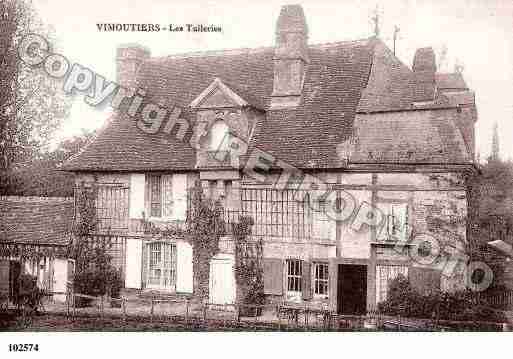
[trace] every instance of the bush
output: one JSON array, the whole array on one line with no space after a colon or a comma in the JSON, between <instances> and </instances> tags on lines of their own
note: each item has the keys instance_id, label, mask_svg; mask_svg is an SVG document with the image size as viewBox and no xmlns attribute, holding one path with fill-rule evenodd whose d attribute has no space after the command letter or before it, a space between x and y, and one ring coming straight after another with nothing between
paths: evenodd
<instances>
[{"instance_id":1,"label":"bush","mask_svg":"<svg viewBox=\"0 0 513 359\"><path fill-rule=\"evenodd\" d=\"M107 295L115 298L119 298L121 289L123 285L121 274L111 263L111 258L106 252L105 248L99 247L100 248L86 249L84 247L77 265L77 270L74 281L74 289L75 293L88 295L97 297ZM75 306L82 307L90 305L93 300L89 298L75 297Z\"/></svg>"},{"instance_id":2,"label":"bush","mask_svg":"<svg viewBox=\"0 0 513 359\"><path fill-rule=\"evenodd\" d=\"M16 304L24 307L31 312L37 312L38 305L39 305L44 294L42 290L37 287L37 278L29 274L22 274L19 278L19 290L17 295L14 299Z\"/></svg>"},{"instance_id":3,"label":"bush","mask_svg":"<svg viewBox=\"0 0 513 359\"><path fill-rule=\"evenodd\" d=\"M472 292L468 290L451 293L445 292L438 292L427 295L422 295L415 291L406 277L401 275L390 282L388 296L386 300L378 304L378 311L383 314L416 318L422 318L461 321L478 321L501 322L505 322L505 317L503 313L492 308L484 300L477 304L472 299Z\"/></svg>"}]
</instances>

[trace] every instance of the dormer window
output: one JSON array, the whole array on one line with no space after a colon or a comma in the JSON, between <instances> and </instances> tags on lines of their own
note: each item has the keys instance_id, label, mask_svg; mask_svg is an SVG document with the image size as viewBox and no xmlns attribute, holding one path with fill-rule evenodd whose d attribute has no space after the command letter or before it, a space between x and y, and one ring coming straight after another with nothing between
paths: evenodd
<instances>
[{"instance_id":1,"label":"dormer window","mask_svg":"<svg viewBox=\"0 0 513 359\"><path fill-rule=\"evenodd\" d=\"M209 151L226 151L228 148L228 144L227 137L229 133L229 128L223 120L218 120L212 125L210 133Z\"/></svg>"}]
</instances>

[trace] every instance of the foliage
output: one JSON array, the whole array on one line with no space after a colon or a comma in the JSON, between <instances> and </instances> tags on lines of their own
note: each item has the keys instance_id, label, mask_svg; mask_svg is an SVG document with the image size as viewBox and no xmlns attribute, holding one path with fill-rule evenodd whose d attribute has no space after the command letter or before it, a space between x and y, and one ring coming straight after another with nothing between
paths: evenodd
<instances>
[{"instance_id":1,"label":"foliage","mask_svg":"<svg viewBox=\"0 0 513 359\"><path fill-rule=\"evenodd\" d=\"M49 28L40 21L33 5L29 0L12 0L0 2L1 29L0 34L0 176L1 180L0 189L2 193L9 193L11 185L16 184L16 178L10 173L13 165L29 162L36 158L48 145L52 136L59 127L63 119L67 116L71 103L71 98L67 98L63 93L58 81L46 75L41 68L31 68L21 62L17 55L17 46L24 35L28 33L34 33L42 35L51 42L53 36Z\"/></svg>"},{"instance_id":2,"label":"foliage","mask_svg":"<svg viewBox=\"0 0 513 359\"><path fill-rule=\"evenodd\" d=\"M513 163L508 161L495 160L491 159L480 167L480 174L476 176L469 182L471 190L469 192L469 218L468 235L472 248L471 259L485 262L494 270L494 281L491 288L501 284L501 278L507 264L504 259L504 255L492 249L487 243L494 240L500 240L513 245L513 180Z\"/></svg>"},{"instance_id":3,"label":"foliage","mask_svg":"<svg viewBox=\"0 0 513 359\"><path fill-rule=\"evenodd\" d=\"M505 318L502 313L494 310L482 299L478 304L474 299L473 293L469 290L459 291L451 293L445 292L440 292L422 295L415 291L406 277L400 275L390 282L387 299L378 304L378 311L383 314L415 318L435 319L461 321L478 321L503 322Z\"/></svg>"},{"instance_id":4,"label":"foliage","mask_svg":"<svg viewBox=\"0 0 513 359\"><path fill-rule=\"evenodd\" d=\"M111 264L112 258L107 252L105 242L96 247L92 247L82 241L76 244L75 252L76 258L76 271L74 281L74 290L76 293L96 296L110 295L112 297L119 297L121 289L123 285L122 277L119 271ZM75 302L77 306L83 306L89 304L90 300L81 299Z\"/></svg>"},{"instance_id":5,"label":"foliage","mask_svg":"<svg viewBox=\"0 0 513 359\"><path fill-rule=\"evenodd\" d=\"M260 237L255 241L248 240L254 222L251 217L244 216L240 216L238 223L231 224L235 243L235 275L239 296L238 301L246 305L263 305L265 300L263 278L263 239ZM242 308L242 315L250 315L254 313L253 308Z\"/></svg>"},{"instance_id":6,"label":"foliage","mask_svg":"<svg viewBox=\"0 0 513 359\"><path fill-rule=\"evenodd\" d=\"M68 159L79 152L94 136L94 131L86 131L84 130L81 135L63 140L54 150L37 154L30 161L14 164L9 172L10 179L9 180L10 184L9 188L0 186L0 192L3 188L5 194L9 195L28 196L59 197L72 197L74 186L74 174L60 170L59 167Z\"/></svg>"},{"instance_id":7,"label":"foliage","mask_svg":"<svg viewBox=\"0 0 513 359\"><path fill-rule=\"evenodd\" d=\"M19 278L19 287L17 295L14 299L15 303L19 306L22 306L29 313L36 313L39 305L44 295L43 290L37 287L37 278L29 274L21 274Z\"/></svg>"},{"instance_id":8,"label":"foliage","mask_svg":"<svg viewBox=\"0 0 513 359\"><path fill-rule=\"evenodd\" d=\"M198 181L190 191L190 210L187 217L187 233L193 247L194 294L200 297L208 298L210 260L219 252L219 240L225 233L225 223L223 217L223 209L219 201L213 201L204 196L202 187Z\"/></svg>"},{"instance_id":9,"label":"foliage","mask_svg":"<svg viewBox=\"0 0 513 359\"><path fill-rule=\"evenodd\" d=\"M98 223L96 207L96 201L98 193L98 189L97 185L93 183L91 186L86 186L83 181L77 188L75 192L75 199L76 215L74 227L74 233L79 236L84 236L95 230Z\"/></svg>"}]
</instances>

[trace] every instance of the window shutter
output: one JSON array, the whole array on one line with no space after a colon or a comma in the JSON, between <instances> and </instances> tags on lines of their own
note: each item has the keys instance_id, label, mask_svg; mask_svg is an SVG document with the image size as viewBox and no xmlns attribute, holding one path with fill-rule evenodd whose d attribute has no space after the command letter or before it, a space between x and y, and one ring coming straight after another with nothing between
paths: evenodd
<instances>
[{"instance_id":1,"label":"window shutter","mask_svg":"<svg viewBox=\"0 0 513 359\"><path fill-rule=\"evenodd\" d=\"M126 254L125 282L125 288L132 288L141 289L141 264L143 257L144 259L143 248L144 248L142 240L138 238L128 238L126 241Z\"/></svg>"},{"instance_id":2,"label":"window shutter","mask_svg":"<svg viewBox=\"0 0 513 359\"><path fill-rule=\"evenodd\" d=\"M193 250L191 244L183 241L179 241L176 243L177 253L177 281L176 288L177 292L193 293Z\"/></svg>"},{"instance_id":3,"label":"window shutter","mask_svg":"<svg viewBox=\"0 0 513 359\"><path fill-rule=\"evenodd\" d=\"M263 259L264 271L264 293L272 295L283 295L283 262L281 259L267 258Z\"/></svg>"},{"instance_id":4,"label":"window shutter","mask_svg":"<svg viewBox=\"0 0 513 359\"><path fill-rule=\"evenodd\" d=\"M441 272L436 269L417 267L411 267L409 270L409 280L414 290L421 294L428 294L440 291Z\"/></svg>"},{"instance_id":5,"label":"window shutter","mask_svg":"<svg viewBox=\"0 0 513 359\"><path fill-rule=\"evenodd\" d=\"M173 184L173 175L163 175L162 178L162 217L171 217L173 212L173 190L172 192Z\"/></svg>"},{"instance_id":6,"label":"window shutter","mask_svg":"<svg viewBox=\"0 0 513 359\"><path fill-rule=\"evenodd\" d=\"M312 298L311 277L311 269L310 262L304 261L302 263L302 296L304 300L308 300Z\"/></svg>"},{"instance_id":7,"label":"window shutter","mask_svg":"<svg viewBox=\"0 0 513 359\"><path fill-rule=\"evenodd\" d=\"M187 174L173 174L172 192L174 201L173 218L177 220L186 220L187 198Z\"/></svg>"},{"instance_id":8,"label":"window shutter","mask_svg":"<svg viewBox=\"0 0 513 359\"><path fill-rule=\"evenodd\" d=\"M146 288L147 281L148 253L148 246L147 244L143 242L142 247L142 256L141 261L142 265L141 276L141 287L142 289Z\"/></svg>"},{"instance_id":9,"label":"window shutter","mask_svg":"<svg viewBox=\"0 0 513 359\"><path fill-rule=\"evenodd\" d=\"M145 174L131 174L130 179L130 199L129 212L130 218L138 219L142 218L142 214L145 210Z\"/></svg>"}]
</instances>

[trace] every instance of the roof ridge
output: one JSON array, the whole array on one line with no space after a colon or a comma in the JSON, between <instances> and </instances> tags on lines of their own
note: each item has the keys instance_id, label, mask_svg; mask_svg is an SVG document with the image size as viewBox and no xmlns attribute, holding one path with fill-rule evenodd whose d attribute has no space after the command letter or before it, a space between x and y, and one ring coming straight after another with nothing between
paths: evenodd
<instances>
[{"instance_id":1,"label":"roof ridge","mask_svg":"<svg viewBox=\"0 0 513 359\"><path fill-rule=\"evenodd\" d=\"M0 196L0 200L4 201L29 202L35 203L48 202L71 202L73 201L73 197L53 197L31 196L16 196L8 195L6 196Z\"/></svg>"},{"instance_id":2,"label":"roof ridge","mask_svg":"<svg viewBox=\"0 0 513 359\"><path fill-rule=\"evenodd\" d=\"M273 46L260 46L253 48L235 48L211 50L197 51L193 51L174 54L167 55L148 58L146 61L150 62L158 60L175 59L194 57L212 56L229 55L236 55L257 53L276 48ZM351 40L346 40L322 43L310 44L307 46L310 48L323 48L334 47L343 44L353 44L369 42L372 38L361 38L363 39Z\"/></svg>"}]
</instances>

